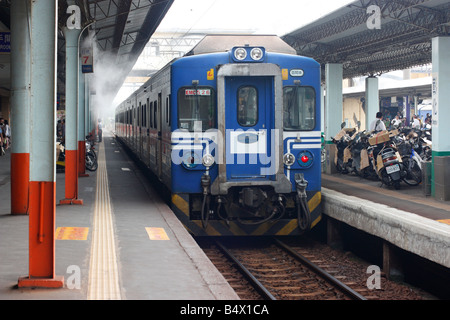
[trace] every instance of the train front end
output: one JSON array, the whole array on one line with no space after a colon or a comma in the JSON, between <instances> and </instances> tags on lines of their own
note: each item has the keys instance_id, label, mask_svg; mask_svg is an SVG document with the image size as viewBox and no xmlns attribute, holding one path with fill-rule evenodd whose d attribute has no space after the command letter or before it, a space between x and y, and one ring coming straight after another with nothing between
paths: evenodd
<instances>
[{"instance_id":1,"label":"train front end","mask_svg":"<svg viewBox=\"0 0 450 320\"><path fill-rule=\"evenodd\" d=\"M320 151L320 108L318 94L320 90L320 67L315 61L292 54L271 52L263 45L234 46L227 52L204 54L180 59L172 66L173 92L177 92L177 101L172 104L174 113L172 139L172 201L174 210L186 227L196 236L259 235L298 235L309 231L320 219L321 186Z\"/></svg>"}]
</instances>

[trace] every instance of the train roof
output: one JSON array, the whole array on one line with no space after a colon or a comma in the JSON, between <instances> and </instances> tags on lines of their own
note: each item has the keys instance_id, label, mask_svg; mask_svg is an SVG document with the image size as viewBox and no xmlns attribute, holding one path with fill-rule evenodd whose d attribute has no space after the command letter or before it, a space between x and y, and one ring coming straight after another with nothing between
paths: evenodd
<instances>
[{"instance_id":1,"label":"train roof","mask_svg":"<svg viewBox=\"0 0 450 320\"><path fill-rule=\"evenodd\" d=\"M265 48L269 52L291 54L296 55L296 50L289 45L276 35L250 35L246 34L240 35L226 35L228 34L218 35L207 35L190 51L186 55L186 56L210 53L219 52L226 52L237 46L260 46Z\"/></svg>"}]
</instances>

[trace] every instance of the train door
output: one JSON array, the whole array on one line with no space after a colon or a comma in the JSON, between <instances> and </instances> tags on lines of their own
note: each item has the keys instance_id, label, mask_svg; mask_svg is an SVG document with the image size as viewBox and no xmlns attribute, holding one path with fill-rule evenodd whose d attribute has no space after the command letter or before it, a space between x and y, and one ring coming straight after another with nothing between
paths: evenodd
<instances>
[{"instance_id":1,"label":"train door","mask_svg":"<svg viewBox=\"0 0 450 320\"><path fill-rule=\"evenodd\" d=\"M271 136L273 133L271 129L274 128L274 98L273 85L274 81L273 77L249 77L242 76L238 77L226 77L225 82L225 109L226 141L226 166L227 180L273 180L275 177L275 172L272 173L267 169L271 167Z\"/></svg>"}]
</instances>

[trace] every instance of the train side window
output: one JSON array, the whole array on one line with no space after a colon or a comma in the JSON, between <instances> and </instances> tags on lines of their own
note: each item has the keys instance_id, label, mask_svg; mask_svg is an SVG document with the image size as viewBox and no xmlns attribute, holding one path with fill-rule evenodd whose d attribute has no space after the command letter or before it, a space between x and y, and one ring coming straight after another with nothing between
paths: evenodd
<instances>
[{"instance_id":1,"label":"train side window","mask_svg":"<svg viewBox=\"0 0 450 320\"><path fill-rule=\"evenodd\" d=\"M150 112L149 110L150 116L150 120L149 118L150 123L150 127L153 128L153 102L150 102Z\"/></svg>"},{"instance_id":2,"label":"train side window","mask_svg":"<svg viewBox=\"0 0 450 320\"><path fill-rule=\"evenodd\" d=\"M316 95L313 87L290 86L286 86L283 90L284 122L284 130L297 131L309 131L314 130L316 119L315 120L316 114L315 110L316 102Z\"/></svg>"},{"instance_id":3,"label":"train side window","mask_svg":"<svg viewBox=\"0 0 450 320\"><path fill-rule=\"evenodd\" d=\"M250 127L255 125L258 121L258 92L256 88L252 86L243 86L238 89L237 100L237 116L239 125L245 127Z\"/></svg>"},{"instance_id":4,"label":"train side window","mask_svg":"<svg viewBox=\"0 0 450 320\"><path fill-rule=\"evenodd\" d=\"M154 118L153 116L154 124L154 128L156 129L158 128L157 125L158 108L158 102L156 101L154 101Z\"/></svg>"},{"instance_id":5,"label":"train side window","mask_svg":"<svg viewBox=\"0 0 450 320\"><path fill-rule=\"evenodd\" d=\"M143 124L143 127L146 127L147 124L145 123L147 122L146 119L147 107L145 103L143 106L142 112L143 114L142 120Z\"/></svg>"},{"instance_id":6,"label":"train side window","mask_svg":"<svg viewBox=\"0 0 450 320\"><path fill-rule=\"evenodd\" d=\"M150 127L150 123L148 118L150 114L150 105L149 98L147 98L146 109L146 127L148 128Z\"/></svg>"},{"instance_id":7,"label":"train side window","mask_svg":"<svg viewBox=\"0 0 450 320\"><path fill-rule=\"evenodd\" d=\"M169 123L169 99L170 98L166 97L165 107L166 113L166 123Z\"/></svg>"},{"instance_id":8,"label":"train side window","mask_svg":"<svg viewBox=\"0 0 450 320\"><path fill-rule=\"evenodd\" d=\"M178 128L187 130L192 132L195 131L204 131L216 127L216 101L214 88L209 87L183 87L178 90Z\"/></svg>"},{"instance_id":9,"label":"train side window","mask_svg":"<svg viewBox=\"0 0 450 320\"><path fill-rule=\"evenodd\" d=\"M168 119L169 127L171 126L172 114L171 110L170 99L171 95L169 94L167 98L167 102L169 113Z\"/></svg>"},{"instance_id":10,"label":"train side window","mask_svg":"<svg viewBox=\"0 0 450 320\"><path fill-rule=\"evenodd\" d=\"M141 102L139 102L139 106L136 111L137 111L138 115L138 126L142 126L142 106Z\"/></svg>"}]
</instances>

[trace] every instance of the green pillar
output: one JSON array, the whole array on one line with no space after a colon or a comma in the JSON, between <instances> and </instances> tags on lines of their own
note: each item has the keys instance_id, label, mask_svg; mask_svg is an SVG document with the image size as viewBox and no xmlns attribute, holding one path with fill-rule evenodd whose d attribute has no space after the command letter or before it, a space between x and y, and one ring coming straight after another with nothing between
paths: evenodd
<instances>
[{"instance_id":1,"label":"green pillar","mask_svg":"<svg viewBox=\"0 0 450 320\"><path fill-rule=\"evenodd\" d=\"M433 107L432 114L432 126L433 156L431 186L432 195L437 199L446 201L450 200L450 138L450 128L448 125L450 118L450 37L437 37L432 39L432 71L433 75L432 82Z\"/></svg>"}]
</instances>

